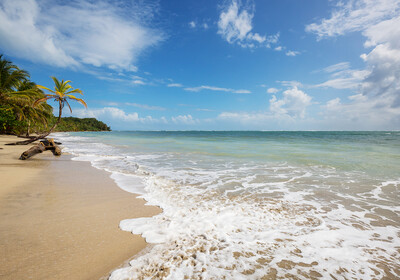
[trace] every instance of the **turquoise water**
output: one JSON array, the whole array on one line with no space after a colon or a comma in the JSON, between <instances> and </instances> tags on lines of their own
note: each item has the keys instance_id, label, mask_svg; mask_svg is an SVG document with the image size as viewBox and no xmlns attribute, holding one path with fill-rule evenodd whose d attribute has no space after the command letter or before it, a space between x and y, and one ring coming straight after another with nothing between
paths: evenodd
<instances>
[{"instance_id":1,"label":"turquoise water","mask_svg":"<svg viewBox=\"0 0 400 280\"><path fill-rule=\"evenodd\" d=\"M400 277L400 165L400 132L159 132L93 132L56 134L68 151L75 155L75 159L90 161L95 167L109 171L112 177L122 189L141 194L149 203L163 207L163 213L155 217L121 221L121 228L144 236L148 242L155 244L147 253L131 262L131 267L115 271L111 279L145 278L157 273L168 279L237 279L260 279L264 277L283 279L294 276L306 279L316 277L330 278L379 279L385 276L394 279Z\"/></svg>"}]
</instances>

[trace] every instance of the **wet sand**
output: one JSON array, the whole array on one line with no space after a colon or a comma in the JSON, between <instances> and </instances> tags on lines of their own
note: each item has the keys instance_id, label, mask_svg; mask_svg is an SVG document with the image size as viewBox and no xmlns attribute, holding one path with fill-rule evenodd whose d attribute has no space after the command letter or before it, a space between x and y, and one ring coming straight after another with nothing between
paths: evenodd
<instances>
[{"instance_id":1,"label":"wet sand","mask_svg":"<svg viewBox=\"0 0 400 280\"><path fill-rule=\"evenodd\" d=\"M108 276L111 271L120 266L146 246L144 238L119 230L119 222L123 219L155 215L161 211L157 208L144 205L145 201L118 188L106 172L91 167L89 163L72 161L67 154L57 158L50 152L45 152L25 161L18 160L19 156L28 146L3 146L10 141L16 141L16 137L0 136L0 169L0 279L97 279Z\"/></svg>"}]
</instances>

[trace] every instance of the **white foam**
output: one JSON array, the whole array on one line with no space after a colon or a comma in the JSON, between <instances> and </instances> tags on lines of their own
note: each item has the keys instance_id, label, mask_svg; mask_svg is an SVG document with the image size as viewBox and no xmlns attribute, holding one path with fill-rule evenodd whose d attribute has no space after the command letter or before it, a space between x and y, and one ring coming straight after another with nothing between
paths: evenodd
<instances>
[{"instance_id":1,"label":"white foam","mask_svg":"<svg viewBox=\"0 0 400 280\"><path fill-rule=\"evenodd\" d=\"M144 189L145 187L143 183L142 178L136 175L119 173L120 172L113 172L111 176L112 179L116 182L119 187L125 191L135 194L143 194L145 193Z\"/></svg>"},{"instance_id":2,"label":"white foam","mask_svg":"<svg viewBox=\"0 0 400 280\"><path fill-rule=\"evenodd\" d=\"M291 275L301 278L311 277L361 279L382 278L389 271L397 278L400 241L400 231L398 195L399 180L371 178L361 172L346 172L323 166L292 166L286 163L269 164L265 163L215 158L199 155L172 153L147 153L135 152L127 154L114 147L100 143L91 146L86 150L87 143L97 139L80 139L84 145L67 146L77 159L91 161L93 166L112 172L112 177L120 187L134 193L140 193L150 204L160 206L164 212L151 218L128 219L120 222L120 228L141 235L153 245L151 249L131 262L131 266L113 271L110 280L163 278L168 279L259 279L268 274L284 280ZM393 197L393 187L397 191Z\"/></svg>"}]
</instances>

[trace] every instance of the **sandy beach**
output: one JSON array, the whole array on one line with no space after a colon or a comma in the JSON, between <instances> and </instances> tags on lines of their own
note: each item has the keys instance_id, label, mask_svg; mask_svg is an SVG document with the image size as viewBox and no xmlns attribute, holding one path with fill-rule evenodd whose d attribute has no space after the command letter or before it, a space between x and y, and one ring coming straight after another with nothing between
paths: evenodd
<instances>
[{"instance_id":1,"label":"sandy beach","mask_svg":"<svg viewBox=\"0 0 400 280\"><path fill-rule=\"evenodd\" d=\"M49 151L25 161L18 160L19 156L28 146L5 146L4 143L16 141L16 137L0 135L0 169L0 279L95 279L106 278L111 271L123 264L146 246L144 239L119 229L119 223L122 219L151 216L161 212L158 208L144 205L145 201L119 189L106 172L95 169L85 162L70 161L70 156L66 155L56 158Z\"/></svg>"}]
</instances>

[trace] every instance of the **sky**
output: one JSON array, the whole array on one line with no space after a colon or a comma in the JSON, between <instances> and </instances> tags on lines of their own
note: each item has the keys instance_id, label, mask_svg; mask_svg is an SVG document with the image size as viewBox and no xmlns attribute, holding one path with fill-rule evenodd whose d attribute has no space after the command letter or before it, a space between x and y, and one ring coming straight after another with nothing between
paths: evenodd
<instances>
[{"instance_id":1,"label":"sky","mask_svg":"<svg viewBox=\"0 0 400 280\"><path fill-rule=\"evenodd\" d=\"M0 0L0 52L15 64L29 72L34 82L50 88L54 86L51 76L72 81L71 85L82 90L89 109L70 101L73 113L63 110L63 116L94 117L107 123L114 130L400 130L400 0L214 0L194 1L162 0L116 1Z\"/></svg>"}]
</instances>

